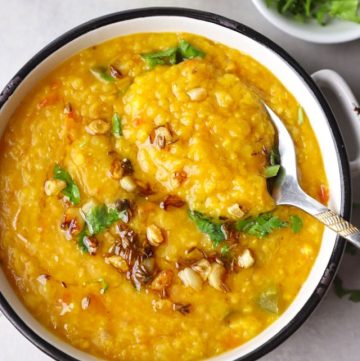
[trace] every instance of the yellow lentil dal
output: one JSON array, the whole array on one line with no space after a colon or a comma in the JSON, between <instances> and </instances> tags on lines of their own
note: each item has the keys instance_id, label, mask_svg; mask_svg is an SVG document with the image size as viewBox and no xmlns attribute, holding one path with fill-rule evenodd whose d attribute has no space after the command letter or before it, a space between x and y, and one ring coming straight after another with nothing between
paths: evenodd
<instances>
[{"instance_id":1,"label":"yellow lentil dal","mask_svg":"<svg viewBox=\"0 0 360 361\"><path fill-rule=\"evenodd\" d=\"M263 171L268 161L268 152L275 145L275 131L257 98L262 97L284 121L295 141L302 187L312 196L326 202L326 179L316 138L306 117L300 125L298 119L298 102L268 70L248 56L225 46L192 34L158 33L133 35L115 39L82 51L68 60L43 80L25 99L12 117L1 141L0 166L0 258L3 267L19 296L33 315L57 335L78 348L109 360L200 360L216 355L242 344L258 334L278 317L294 299L311 269L321 242L322 226L301 211L288 207L276 207L268 191ZM239 231L235 238L229 232L227 240L212 243L207 234L200 231L188 214L188 209L199 211L218 225L226 219L231 222L271 211L274 217L288 223L263 238ZM85 237L79 247L80 227L86 229L86 205L112 205L125 198L133 206L125 219L112 221L100 231ZM196 56L173 64L149 66L140 55L177 46L182 39L203 52L205 57ZM132 233L144 247L146 267L166 272L158 283L140 267L133 274L129 268L129 254L117 253L113 246L120 240L133 241ZM196 259L204 257L208 255L209 263L221 265L226 273L218 290L208 276L189 270L190 281L177 275ZM80 191L80 201L74 205L64 194L64 186L71 181L54 179L53 171L55 163L66 170ZM246 249L253 261L233 268L227 264L229 258L241 255ZM292 215L300 217L304 226L295 233L288 225ZM191 287L195 278L200 286L198 290Z\"/></svg>"}]
</instances>

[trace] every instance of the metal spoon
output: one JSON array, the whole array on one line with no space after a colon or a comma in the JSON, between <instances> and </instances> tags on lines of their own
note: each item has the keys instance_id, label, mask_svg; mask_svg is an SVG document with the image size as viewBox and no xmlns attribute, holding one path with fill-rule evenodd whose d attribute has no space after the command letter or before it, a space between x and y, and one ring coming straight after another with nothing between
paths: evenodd
<instances>
[{"instance_id":1,"label":"metal spoon","mask_svg":"<svg viewBox=\"0 0 360 361\"><path fill-rule=\"evenodd\" d=\"M306 194L301 188L298 181L295 149L293 141L285 126L279 117L274 113L270 107L263 103L263 104L278 132L278 146L281 162L281 167L277 176L276 176L272 190L272 195L277 205L291 205L299 208L316 218L322 223L349 241L360 249L360 233L359 229L352 225L337 214Z\"/></svg>"}]
</instances>

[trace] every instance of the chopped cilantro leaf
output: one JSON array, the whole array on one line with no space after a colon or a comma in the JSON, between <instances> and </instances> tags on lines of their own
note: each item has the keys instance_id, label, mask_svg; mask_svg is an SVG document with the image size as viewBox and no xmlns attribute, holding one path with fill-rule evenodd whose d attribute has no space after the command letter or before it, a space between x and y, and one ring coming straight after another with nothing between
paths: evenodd
<instances>
[{"instance_id":1,"label":"chopped cilantro leaf","mask_svg":"<svg viewBox=\"0 0 360 361\"><path fill-rule=\"evenodd\" d=\"M254 236L258 238L263 238L267 236L275 230L278 229L287 227L287 222L282 221L279 217L270 213L265 213L255 217L251 217L244 220L241 220L236 223L235 227L237 231L246 233Z\"/></svg>"},{"instance_id":2,"label":"chopped cilantro leaf","mask_svg":"<svg viewBox=\"0 0 360 361\"><path fill-rule=\"evenodd\" d=\"M197 58L195 57L203 58L205 55L206 54L202 51L194 47L188 42L185 40L181 40L179 43L179 50L182 57L182 58L187 59Z\"/></svg>"},{"instance_id":3,"label":"chopped cilantro leaf","mask_svg":"<svg viewBox=\"0 0 360 361\"><path fill-rule=\"evenodd\" d=\"M95 206L88 211L85 215L85 219L87 224L90 235L94 235L99 233L109 227L115 222L122 218L122 214L118 210L114 208L110 208L104 204Z\"/></svg>"},{"instance_id":4,"label":"chopped cilantro leaf","mask_svg":"<svg viewBox=\"0 0 360 361\"><path fill-rule=\"evenodd\" d=\"M172 47L167 49L154 52L146 53L141 54L141 58L146 62L148 68L151 69L158 65L170 65L177 64L187 59L192 59L196 57L203 58L205 55L205 53L198 49L194 47L188 42L182 39L179 43L178 47Z\"/></svg>"},{"instance_id":5,"label":"chopped cilantro leaf","mask_svg":"<svg viewBox=\"0 0 360 361\"><path fill-rule=\"evenodd\" d=\"M301 218L299 216L295 215L291 215L290 218L290 226L293 232L295 233L299 233L301 230L303 226L303 222Z\"/></svg>"},{"instance_id":6,"label":"chopped cilantro leaf","mask_svg":"<svg viewBox=\"0 0 360 361\"><path fill-rule=\"evenodd\" d=\"M359 6L359 0L266 0L267 6L276 8L279 13L293 18L298 21L303 22L313 19L317 20L319 24L324 25L328 24L332 19L336 18L360 23L360 17L358 12Z\"/></svg>"},{"instance_id":7,"label":"chopped cilantro leaf","mask_svg":"<svg viewBox=\"0 0 360 361\"><path fill-rule=\"evenodd\" d=\"M326 8L325 8L328 12L329 17L332 17L355 22L360 23L360 18L358 10L359 8L359 0L331 0Z\"/></svg>"},{"instance_id":8,"label":"chopped cilantro leaf","mask_svg":"<svg viewBox=\"0 0 360 361\"><path fill-rule=\"evenodd\" d=\"M146 58L144 57L145 60L149 69L153 69L154 67L158 65L162 65L166 64L165 61L165 60L158 58Z\"/></svg>"},{"instance_id":9,"label":"chopped cilantro leaf","mask_svg":"<svg viewBox=\"0 0 360 361\"><path fill-rule=\"evenodd\" d=\"M228 244L226 244L222 246L220 250L221 255L225 256L229 254L230 250L230 248Z\"/></svg>"},{"instance_id":10,"label":"chopped cilantro leaf","mask_svg":"<svg viewBox=\"0 0 360 361\"><path fill-rule=\"evenodd\" d=\"M66 187L62 190L62 194L69 199L71 203L75 205L79 204L80 200L80 192L78 186L77 186L68 172L62 168L57 164L55 164L53 171L53 175L54 179L62 180L66 183Z\"/></svg>"},{"instance_id":11,"label":"chopped cilantro leaf","mask_svg":"<svg viewBox=\"0 0 360 361\"><path fill-rule=\"evenodd\" d=\"M176 47L172 47L165 50L150 53L142 54L141 56L146 59L154 59L159 58L172 57L177 52L177 48Z\"/></svg>"},{"instance_id":12,"label":"chopped cilantro leaf","mask_svg":"<svg viewBox=\"0 0 360 361\"><path fill-rule=\"evenodd\" d=\"M299 216L295 215L291 215L289 218L290 222L289 223L280 219L279 217L270 213L265 213L259 215L255 217L250 217L246 219L238 221L235 225L237 231L246 233L254 236L258 238L263 238L271 234L274 230L284 228L290 226L294 233L299 233L303 225L303 221Z\"/></svg>"},{"instance_id":13,"label":"chopped cilantro leaf","mask_svg":"<svg viewBox=\"0 0 360 361\"><path fill-rule=\"evenodd\" d=\"M176 47L172 47L165 50L149 53L141 54L142 59L145 60L145 61L150 69L154 68L157 65L172 64L176 64L177 62L177 51L178 51Z\"/></svg>"},{"instance_id":14,"label":"chopped cilantro leaf","mask_svg":"<svg viewBox=\"0 0 360 361\"><path fill-rule=\"evenodd\" d=\"M154 52L152 53L142 54L142 57L147 58L157 58L170 57L174 55L177 51L177 49L176 47L172 47L165 50Z\"/></svg>"},{"instance_id":15,"label":"chopped cilantro leaf","mask_svg":"<svg viewBox=\"0 0 360 361\"><path fill-rule=\"evenodd\" d=\"M214 245L216 246L227 238L223 231L222 224L213 220L212 219L197 211L189 210L189 216L191 220L195 223L198 229L202 232L207 234L210 238Z\"/></svg>"}]
</instances>

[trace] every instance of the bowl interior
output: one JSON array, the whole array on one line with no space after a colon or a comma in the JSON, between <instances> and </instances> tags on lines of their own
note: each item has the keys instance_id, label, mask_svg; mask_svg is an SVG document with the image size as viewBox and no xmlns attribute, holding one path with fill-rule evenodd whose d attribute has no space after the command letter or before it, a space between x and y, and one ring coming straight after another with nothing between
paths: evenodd
<instances>
[{"instance_id":1,"label":"bowl interior","mask_svg":"<svg viewBox=\"0 0 360 361\"><path fill-rule=\"evenodd\" d=\"M325 26L321 26L314 20L306 23L302 23L286 17L280 14L273 8L267 8L265 0L253 0L253 2L262 15L275 26L293 36L310 42L321 43L337 43L349 41L360 38L360 24L355 23L348 21L343 21L335 19Z\"/></svg>"},{"instance_id":2,"label":"bowl interior","mask_svg":"<svg viewBox=\"0 0 360 361\"><path fill-rule=\"evenodd\" d=\"M151 16L126 20L102 26L91 30L69 42L55 51L32 70L21 83L0 111L0 133L2 134L9 118L23 98L37 82L69 57L81 50L88 47L118 36L142 32L188 32L201 35L250 55L270 70L301 103L312 123L313 128L318 137L331 190L330 204L332 209L340 211L343 201L341 168L334 138L323 109L304 79L283 58L270 48L245 35L225 27L205 21L181 16ZM271 339L295 318L316 289L327 266L335 245L336 239L335 235L329 231L325 231L320 251L310 274L293 303L278 320L256 337L242 346L214 358L212 360L227 360L239 358L253 351ZM56 337L36 321L20 302L5 277L2 271L0 271L1 292L12 308L28 326L45 340L75 358L81 360L96 360L96 358L77 350Z\"/></svg>"}]
</instances>

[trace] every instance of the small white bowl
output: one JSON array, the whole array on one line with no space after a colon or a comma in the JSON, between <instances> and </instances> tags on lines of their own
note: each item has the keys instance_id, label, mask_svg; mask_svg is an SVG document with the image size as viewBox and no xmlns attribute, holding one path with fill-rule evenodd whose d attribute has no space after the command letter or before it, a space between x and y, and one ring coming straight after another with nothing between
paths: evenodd
<instances>
[{"instance_id":1,"label":"small white bowl","mask_svg":"<svg viewBox=\"0 0 360 361\"><path fill-rule=\"evenodd\" d=\"M264 0L253 0L254 5L265 18L275 26L281 30L293 36L310 42L328 44L346 42L360 38L360 24L348 21L334 20L325 26L319 25L315 20L305 23L298 22L292 19L279 14L275 8L268 8Z\"/></svg>"}]
</instances>

